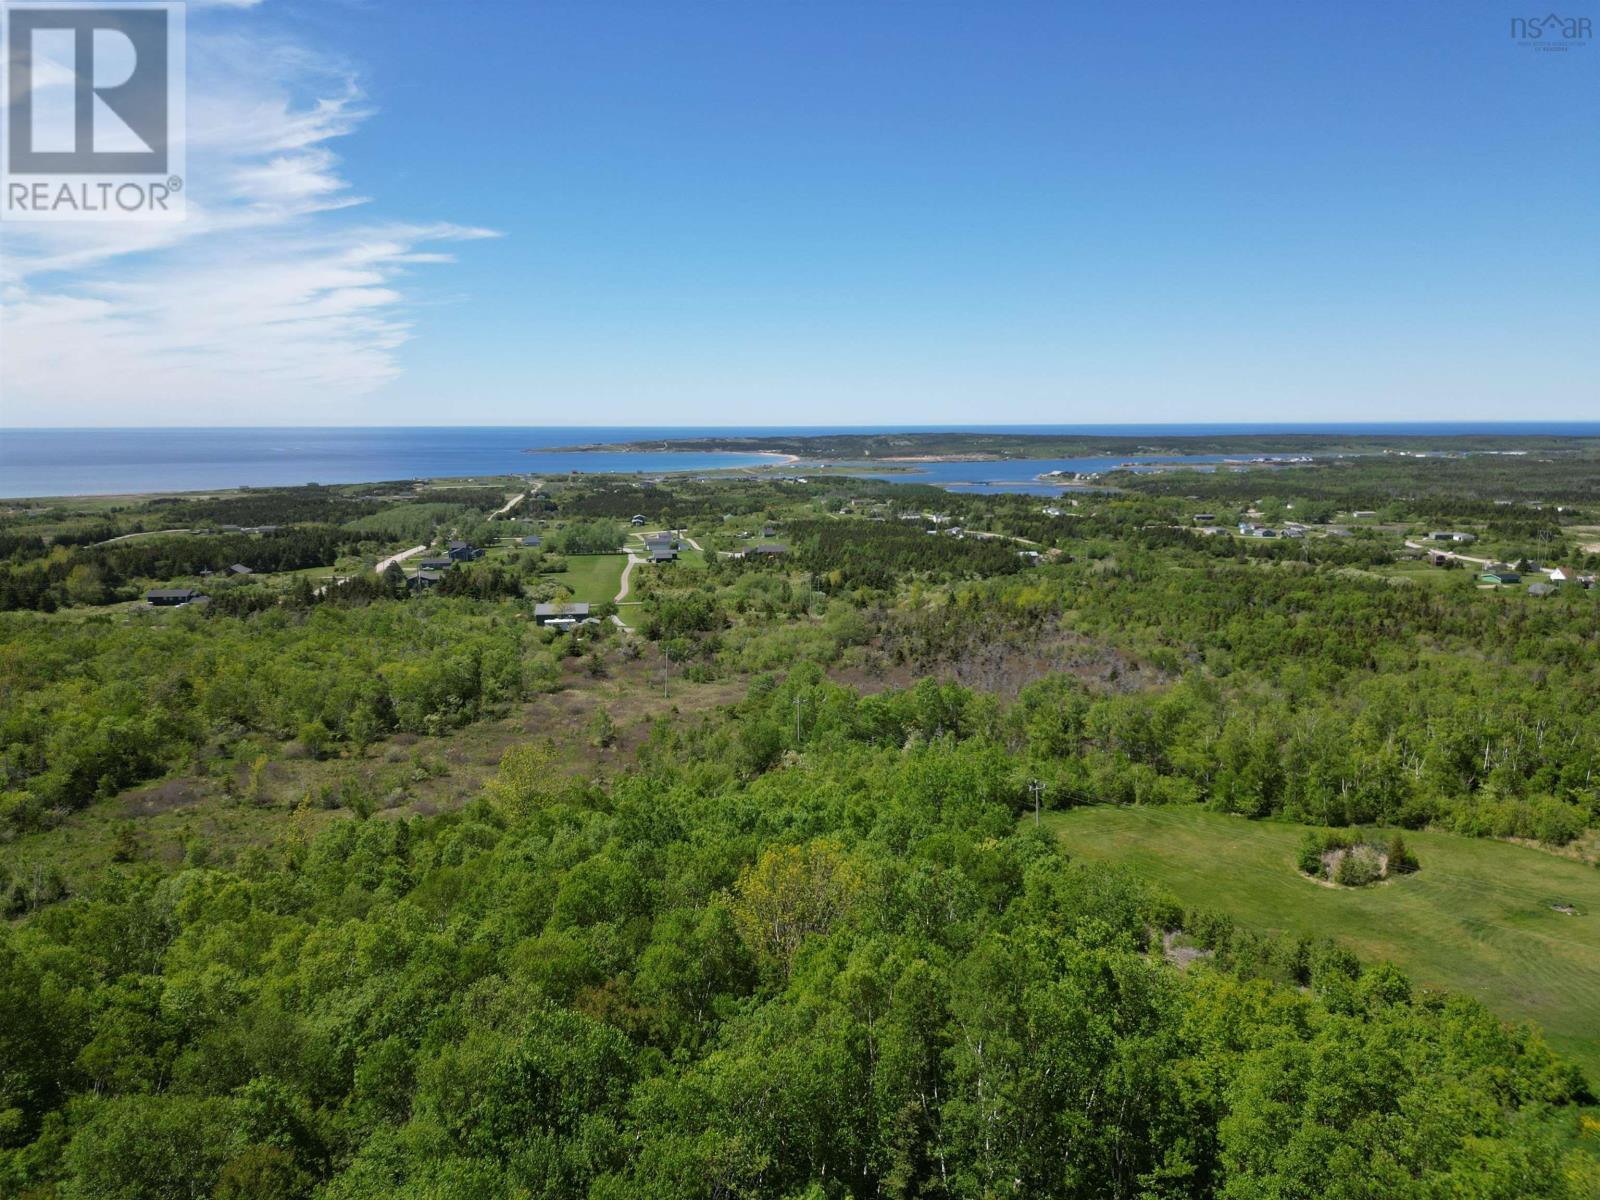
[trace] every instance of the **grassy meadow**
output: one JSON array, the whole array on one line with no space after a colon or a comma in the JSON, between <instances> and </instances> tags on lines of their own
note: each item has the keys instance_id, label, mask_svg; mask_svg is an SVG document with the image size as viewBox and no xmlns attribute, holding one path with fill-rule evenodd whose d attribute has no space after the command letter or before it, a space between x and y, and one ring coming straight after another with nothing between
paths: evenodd
<instances>
[{"instance_id":1,"label":"grassy meadow","mask_svg":"<svg viewBox=\"0 0 1600 1200\"><path fill-rule=\"evenodd\" d=\"M1333 937L1369 960L1388 959L1408 972L1418 984L1472 994L1507 1019L1537 1021L1555 1046L1578 1062L1592 1081L1600 1081L1600 869L1524 846L1441 833L1408 833L1405 838L1422 863L1419 873L1362 889L1337 889L1313 883L1296 872L1293 858L1305 827L1292 823L1248 820L1189 807L1086 807L1046 816L1076 858L1128 864L1144 878L1168 888L1183 905L1223 911L1254 930ZM1573 905L1577 916L1555 911L1553 903Z\"/></svg>"},{"instance_id":2,"label":"grassy meadow","mask_svg":"<svg viewBox=\"0 0 1600 1200\"><path fill-rule=\"evenodd\" d=\"M627 556L619 554L569 555L566 570L550 578L572 589L575 601L596 604L612 600L619 590L621 577Z\"/></svg>"}]
</instances>

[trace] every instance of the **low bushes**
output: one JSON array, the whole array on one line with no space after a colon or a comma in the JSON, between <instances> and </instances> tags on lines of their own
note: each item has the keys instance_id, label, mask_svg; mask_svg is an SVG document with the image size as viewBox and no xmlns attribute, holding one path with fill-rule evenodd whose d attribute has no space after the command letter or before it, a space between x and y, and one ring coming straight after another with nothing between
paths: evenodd
<instances>
[{"instance_id":1,"label":"low bushes","mask_svg":"<svg viewBox=\"0 0 1600 1200\"><path fill-rule=\"evenodd\" d=\"M1370 840L1361 830L1312 830L1304 836L1297 858L1297 867L1303 873L1314 878L1348 887L1364 886L1396 875L1415 872L1420 864L1397 831L1383 841Z\"/></svg>"}]
</instances>

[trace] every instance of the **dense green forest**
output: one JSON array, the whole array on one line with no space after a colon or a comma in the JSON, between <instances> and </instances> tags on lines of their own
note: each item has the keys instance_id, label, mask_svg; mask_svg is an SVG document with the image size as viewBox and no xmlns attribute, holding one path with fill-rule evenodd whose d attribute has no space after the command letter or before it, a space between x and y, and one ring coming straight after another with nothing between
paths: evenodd
<instances>
[{"instance_id":1,"label":"dense green forest","mask_svg":"<svg viewBox=\"0 0 1600 1200\"><path fill-rule=\"evenodd\" d=\"M1123 874L1073 865L1050 838L1016 822L1024 779L988 729L989 705L933 686L871 698L814 690L798 748L775 764L801 674L782 687L759 688L729 723L658 731L650 768L603 786L554 780L537 745L513 751L484 799L445 818L344 823L318 838L262 849L229 869L121 870L0 938L6 1118L0 1177L14 1193L55 1186L65 1196L801 1196L1582 1196L1596 1186L1595 1160L1566 1147L1563 1110L1585 1087L1529 1030L1509 1030L1469 999L1415 993L1402 976L1321 945L1242 942ZM1222 952L1213 966L1183 973L1160 962L1160 932L1188 921Z\"/></svg>"},{"instance_id":2,"label":"dense green forest","mask_svg":"<svg viewBox=\"0 0 1600 1200\"><path fill-rule=\"evenodd\" d=\"M1061 497L962 494L831 476L513 481L458 489L423 482L95 504L42 501L0 513L0 1193L37 1199L267 1197L1597 1197L1595 1083L1548 1047L1538 1030L1344 948L1239 926L1205 905L1185 910L1158 878L1074 861L1032 813L1087 805L1178 805L1322 830L1361 826L1404 885L1412 837L1513 838L1591 864L1600 845L1600 590L1487 584L1460 562L1435 564L1425 538L1435 528L1470 530L1475 549L1595 564L1595 515L1570 499L1495 505L1500 485L1537 492L1545 467L1521 456L1437 461L1482 464L1446 486L1385 489L1383 462L1119 480L1119 490ZM541 625L537 604L573 595L570 557L613 564L589 625ZM147 835L130 797L161 782L195 817L176 845ZM1227 520L1300 518L1302 536L1265 539L1197 530L1196 507ZM451 745L509 728L484 775L456 789ZM210 604L158 609L139 598L156 584L205 585ZM680 529L678 562L648 562L643 534ZM486 553L424 577L453 540ZM241 581L199 573L242 560L258 572ZM1312 834L1316 854L1358 835Z\"/></svg>"}]
</instances>

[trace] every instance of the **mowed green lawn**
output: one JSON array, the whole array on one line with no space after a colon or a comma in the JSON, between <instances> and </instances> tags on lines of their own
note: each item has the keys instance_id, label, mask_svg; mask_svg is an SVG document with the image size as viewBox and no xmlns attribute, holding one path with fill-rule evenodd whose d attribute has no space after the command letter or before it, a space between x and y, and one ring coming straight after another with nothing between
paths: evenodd
<instances>
[{"instance_id":1,"label":"mowed green lawn","mask_svg":"<svg viewBox=\"0 0 1600 1200\"><path fill-rule=\"evenodd\" d=\"M1362 889L1333 889L1308 881L1295 870L1294 857L1305 827L1288 823L1250 821L1189 807L1085 807L1047 816L1075 858L1130 864L1144 877L1167 887L1183 904L1227 913L1251 930L1334 937L1368 960L1392 960L1420 984L1471 994L1505 1018L1541 1024L1552 1044L1580 1064L1592 1081L1600 1082L1600 871L1579 862L1508 843L1423 832L1404 834L1422 864L1417 874ZM1556 902L1574 905L1580 915L1569 916L1550 908Z\"/></svg>"},{"instance_id":2,"label":"mowed green lawn","mask_svg":"<svg viewBox=\"0 0 1600 1200\"><path fill-rule=\"evenodd\" d=\"M620 581L627 557L620 554L569 555L566 570L550 578L572 589L575 601L595 604L612 600L620 589Z\"/></svg>"}]
</instances>

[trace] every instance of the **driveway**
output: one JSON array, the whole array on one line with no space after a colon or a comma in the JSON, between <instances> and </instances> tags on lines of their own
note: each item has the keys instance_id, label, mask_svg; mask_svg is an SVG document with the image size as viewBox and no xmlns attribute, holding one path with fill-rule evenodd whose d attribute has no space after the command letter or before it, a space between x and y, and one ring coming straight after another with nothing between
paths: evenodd
<instances>
[{"instance_id":1,"label":"driveway","mask_svg":"<svg viewBox=\"0 0 1600 1200\"><path fill-rule=\"evenodd\" d=\"M1468 556L1445 550L1441 550L1434 546L1423 545L1406 538L1404 545L1409 548L1435 554L1442 554L1447 558L1487 566L1494 560Z\"/></svg>"}]
</instances>

